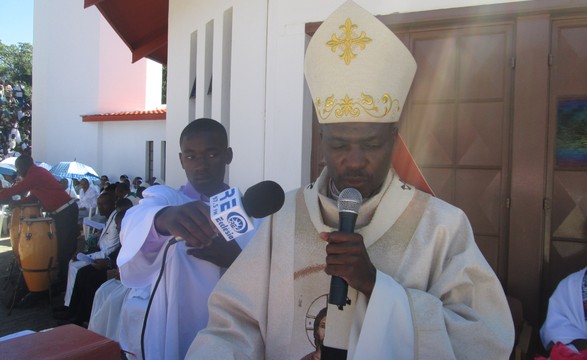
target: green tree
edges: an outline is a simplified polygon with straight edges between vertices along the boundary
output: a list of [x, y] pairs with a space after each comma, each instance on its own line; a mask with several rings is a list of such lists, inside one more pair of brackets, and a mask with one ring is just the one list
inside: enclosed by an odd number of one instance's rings
[[[16, 45], [9, 45], [3, 44], [0, 40], [0, 78], [14, 82], [18, 81], [26, 84], [27, 93], [29, 92], [32, 85], [32, 64], [33, 48], [31, 44], [27, 43], [19, 43]], [[30, 96], [30, 93], [26, 95]]]

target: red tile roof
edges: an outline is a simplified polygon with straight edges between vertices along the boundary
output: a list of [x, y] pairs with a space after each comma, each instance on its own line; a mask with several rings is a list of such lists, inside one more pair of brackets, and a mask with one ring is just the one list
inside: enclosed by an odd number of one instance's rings
[[115, 121], [131, 121], [154, 120], [166, 120], [166, 109], [157, 109], [155, 110], [143, 110], [131, 111], [112, 113], [98, 114], [86, 115], [82, 115], [82, 122], [92, 122]]

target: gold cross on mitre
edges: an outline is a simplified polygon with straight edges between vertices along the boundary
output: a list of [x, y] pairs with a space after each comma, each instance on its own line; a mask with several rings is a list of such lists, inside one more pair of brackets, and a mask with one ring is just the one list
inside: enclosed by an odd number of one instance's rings
[[346, 65], [349, 65], [352, 59], [358, 55], [353, 52], [353, 50], [357, 45], [363, 50], [365, 49], [366, 45], [372, 41], [372, 39], [366, 36], [366, 34], [363, 30], [360, 35], [353, 37], [354, 30], [358, 28], [357, 24], [353, 24], [350, 18], [347, 18], [344, 24], [339, 27], [343, 32], [342, 37], [338, 37], [337, 34], [332, 34], [331, 40], [327, 42], [327, 45], [331, 47], [332, 52], [335, 52], [339, 48], [343, 50], [343, 53], [339, 56], [344, 60]]

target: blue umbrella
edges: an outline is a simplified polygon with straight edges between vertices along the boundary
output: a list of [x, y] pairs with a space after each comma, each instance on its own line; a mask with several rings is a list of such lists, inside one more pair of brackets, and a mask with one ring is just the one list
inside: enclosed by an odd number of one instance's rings
[[0, 174], [3, 175], [12, 175], [12, 176], [16, 175], [16, 169], [14, 165], [12, 165], [5, 163], [1, 163], [0, 161]]
[[61, 178], [79, 179], [86, 178], [90, 180], [94, 180], [99, 179], [99, 177], [95, 170], [91, 167], [82, 163], [75, 161], [70, 162], [60, 162], [52, 167], [49, 171], [55, 176]]
[[11, 164], [9, 165], [15, 166], [15, 164], [17, 157], [5, 157], [0, 163], [7, 164]]
[[8, 157], [1, 161], [0, 162], [0, 174], [5, 175], [16, 175], [16, 170], [15, 163], [16, 157]]
[[50, 170], [52, 167], [53, 166], [44, 162], [39, 162], [35, 161], [35, 163], [37, 166], [45, 168], [46, 170]]

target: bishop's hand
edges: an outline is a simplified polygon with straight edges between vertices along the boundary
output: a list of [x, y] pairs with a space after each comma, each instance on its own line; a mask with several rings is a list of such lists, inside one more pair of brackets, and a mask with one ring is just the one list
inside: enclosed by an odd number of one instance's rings
[[375, 284], [376, 274], [376, 268], [372, 263], [366, 250], [362, 236], [356, 233], [345, 233], [336, 231], [334, 232], [324, 232], [320, 233], [320, 238], [328, 242], [326, 249], [326, 266], [325, 271], [328, 275], [341, 277], [353, 288], [370, 297]]

